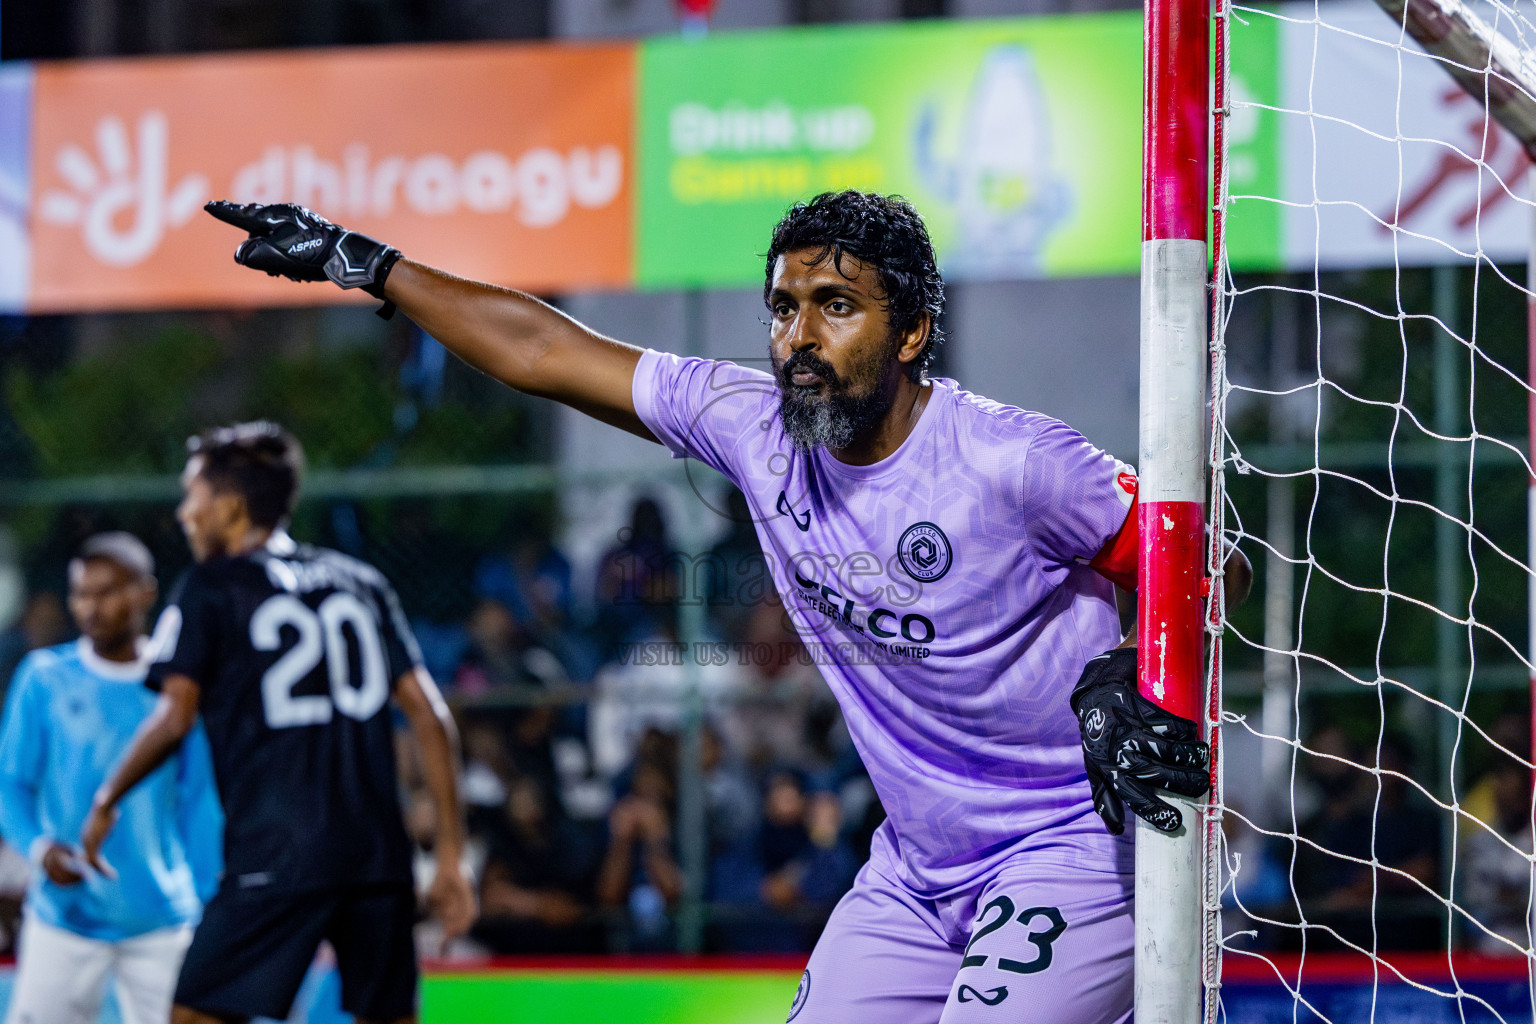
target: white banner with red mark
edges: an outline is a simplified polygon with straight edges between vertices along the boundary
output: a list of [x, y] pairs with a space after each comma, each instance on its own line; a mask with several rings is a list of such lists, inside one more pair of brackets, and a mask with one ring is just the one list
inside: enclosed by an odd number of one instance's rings
[[[1239, 12], [1232, 29], [1232, 116], [1229, 121], [1231, 193], [1228, 240], [1234, 267], [1241, 270], [1324, 270], [1459, 263], [1481, 255], [1494, 262], [1525, 263], [1534, 212], [1524, 185], [1530, 161], [1514, 138], [1487, 117], [1482, 104], [1452, 81], [1439, 59], [1425, 54], [1379, 6], [1366, 0], [1334, 3], [1296, 3]], [[1477, 5], [1479, 15], [1510, 39], [1521, 38], [1518, 28], [1491, 6]]]
[[[839, 101], [863, 167], [905, 168], [857, 182], [910, 195], [929, 218], [952, 279], [1119, 274], [1136, 265], [1139, 149], [1131, 124], [1142, 105], [1134, 14], [1114, 12], [1031, 19], [725, 34], [687, 45], [661, 38], [638, 44], [435, 46], [0, 65], [0, 313], [337, 302], [335, 291], [293, 288], [235, 267], [229, 230], [197, 212], [214, 195], [253, 201], [292, 199], [471, 276], [538, 290], [747, 284], [762, 272], [756, 246], [788, 200], [828, 183], [810, 177], [787, 192], [726, 199], [675, 195], [679, 169], [709, 167], [745, 188], [764, 167], [809, 168], [811, 157], [757, 130], [799, 123], [769, 119], [711, 155], [695, 151], [724, 129], [723, 112], [795, 110], [785, 89], [830, 46], [845, 56], [856, 43], [863, 69]], [[1522, 149], [1370, 0], [1329, 0], [1233, 11], [1226, 250], [1237, 271], [1328, 270], [1489, 260], [1524, 264], [1534, 211], [1523, 186], [1529, 162]], [[984, 266], [965, 264], [966, 202], [989, 237], [1036, 239]], [[923, 112], [944, 108], [974, 136], [948, 164]], [[948, 54], [932, 81], [887, 80], [902, 50]], [[1479, 15], [1512, 40], [1524, 37], [1495, 6], [1475, 3]], [[1087, 54], [1130, 59], [1077, 76]], [[1046, 221], [1082, 226], [1042, 248]], [[1079, 169], [1066, 177], [1044, 172], [1050, 151]], [[316, 81], [330, 82], [327, 104], [307, 102]], [[1030, 124], [1064, 125], [1061, 136], [1031, 130]]]

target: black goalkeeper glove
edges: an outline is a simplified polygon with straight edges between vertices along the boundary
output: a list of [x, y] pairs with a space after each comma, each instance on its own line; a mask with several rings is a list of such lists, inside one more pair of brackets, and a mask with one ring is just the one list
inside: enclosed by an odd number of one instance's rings
[[[203, 208], [214, 217], [249, 233], [250, 237], [235, 252], [235, 262], [270, 274], [300, 281], [330, 280], [344, 289], [359, 288], [383, 300], [383, 285], [391, 268], [401, 257], [400, 250], [334, 224], [304, 207], [293, 204], [259, 205], [212, 201]], [[393, 304], [387, 301], [379, 313], [386, 318], [394, 312]]]
[[1209, 747], [1199, 740], [1197, 723], [1163, 710], [1138, 692], [1136, 650], [1122, 647], [1089, 660], [1069, 701], [1080, 723], [1085, 762], [1095, 806], [1110, 833], [1118, 835], [1124, 832], [1125, 806], [1162, 832], [1176, 832], [1182, 825], [1182, 816], [1177, 809], [1159, 797], [1154, 790], [1160, 788], [1194, 798], [1209, 791]]

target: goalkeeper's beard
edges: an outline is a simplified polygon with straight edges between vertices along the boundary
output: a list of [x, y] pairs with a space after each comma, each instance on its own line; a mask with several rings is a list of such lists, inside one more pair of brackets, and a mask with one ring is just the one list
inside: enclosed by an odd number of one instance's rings
[[[832, 366], [808, 350], [801, 350], [774, 368], [780, 392], [780, 417], [786, 434], [796, 450], [805, 451], [820, 447], [836, 450], [847, 448], [881, 421], [893, 405], [896, 392], [895, 381], [881, 381], [884, 352], [854, 367], [847, 378], [840, 377]], [[822, 383], [813, 387], [792, 384], [792, 374], [809, 370], [822, 378]]]

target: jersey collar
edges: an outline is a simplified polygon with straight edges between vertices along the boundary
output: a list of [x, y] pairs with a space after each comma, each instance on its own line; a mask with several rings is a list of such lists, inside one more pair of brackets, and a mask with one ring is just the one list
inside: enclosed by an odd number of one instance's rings
[[82, 637], [76, 641], [77, 654], [85, 668], [97, 676], [111, 681], [132, 682], [139, 682], [143, 680], [147, 672], [149, 661], [149, 645], [143, 636], [136, 641], [136, 660], [132, 662], [116, 662], [103, 658], [96, 653], [88, 638]]
[[953, 397], [954, 382], [945, 378], [930, 378], [929, 385], [931, 392], [928, 401], [912, 430], [895, 451], [880, 461], [866, 465], [852, 465], [841, 462], [823, 447], [815, 450], [816, 463], [837, 475], [849, 478], [866, 479], [881, 475], [903, 465], [913, 452], [921, 449], [940, 414], [941, 403], [948, 403]]

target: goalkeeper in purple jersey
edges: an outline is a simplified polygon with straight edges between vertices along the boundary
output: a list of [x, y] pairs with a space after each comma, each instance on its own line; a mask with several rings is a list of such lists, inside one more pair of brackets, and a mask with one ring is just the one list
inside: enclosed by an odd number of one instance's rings
[[271, 274], [364, 289], [400, 309], [467, 362], [518, 390], [560, 401], [719, 470], [745, 493], [785, 607], [824, 671], [889, 816], [875, 837], [871, 859], [831, 917], [788, 1013], [796, 1023], [997, 1021], [1099, 1024], [1131, 1019], [1133, 845], [1124, 833], [1124, 807], [1166, 832], [1182, 826], [1156, 787], [1198, 796], [1208, 788], [1208, 757], [1195, 724], [1164, 713], [1135, 693], [1135, 637], [1121, 641], [1112, 584], [1135, 585], [1135, 473], [1051, 417], [995, 403], [926, 373], [939, 339], [944, 287], [923, 222], [903, 200], [851, 191], [821, 196], [791, 209], [776, 228], [765, 265], [772, 372], [642, 350], [599, 335], [526, 294], [454, 278], [294, 206], [209, 205], [209, 213], [248, 232], [236, 261]]

